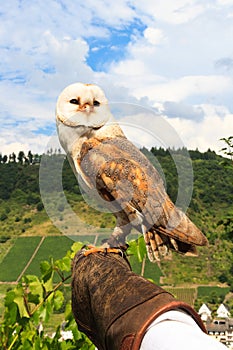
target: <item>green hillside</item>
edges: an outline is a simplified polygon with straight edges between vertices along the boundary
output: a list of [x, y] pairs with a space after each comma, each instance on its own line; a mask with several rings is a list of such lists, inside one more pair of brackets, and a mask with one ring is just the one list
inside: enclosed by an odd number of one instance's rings
[[[190, 217], [200, 228], [208, 238], [210, 243], [209, 248], [199, 248], [199, 258], [185, 258], [173, 253], [172, 261], [162, 261], [160, 267], [162, 274], [161, 280], [162, 284], [175, 286], [185, 283], [210, 284], [217, 283], [226, 283], [233, 287], [233, 197], [232, 164], [230, 160], [219, 156], [214, 152], [209, 150], [204, 153], [197, 151], [190, 151], [191, 162], [186, 156], [188, 150], [167, 150], [152, 148], [151, 152], [143, 150], [162, 174], [165, 181], [167, 190], [173, 201], [176, 202], [178, 184], [182, 194], [179, 205], [185, 207], [188, 198], [192, 192], [191, 201], [187, 212]], [[41, 185], [48, 193], [48, 207], [56, 210], [59, 214], [59, 226], [66, 230], [66, 211], [63, 197], [60, 192], [59, 181], [56, 177], [56, 169], [62, 168], [62, 183], [66, 198], [69, 204], [81, 220], [80, 226], [75, 226], [72, 234], [76, 235], [95, 234], [102, 231], [108, 227], [113, 229], [115, 220], [112, 214], [98, 211], [92, 204], [88, 205], [83, 199], [77, 182], [67, 161], [62, 154], [51, 154], [42, 156], [43, 164], [43, 176], [39, 176], [40, 164], [18, 162], [6, 163], [0, 163], [0, 263], [7, 254], [13, 244], [15, 238], [21, 236], [48, 236], [61, 235], [60, 230], [52, 223], [43, 207], [40, 192]], [[152, 267], [146, 266], [145, 274], [149, 277], [149, 271]]]

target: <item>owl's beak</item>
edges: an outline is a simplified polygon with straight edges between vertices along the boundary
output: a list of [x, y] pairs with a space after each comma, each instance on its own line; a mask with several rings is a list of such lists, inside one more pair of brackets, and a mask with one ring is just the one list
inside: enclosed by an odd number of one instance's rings
[[79, 106], [79, 110], [82, 111], [83, 111], [89, 114], [90, 112], [91, 114], [94, 110], [94, 106], [89, 104], [90, 103], [86, 103], [84, 104]]

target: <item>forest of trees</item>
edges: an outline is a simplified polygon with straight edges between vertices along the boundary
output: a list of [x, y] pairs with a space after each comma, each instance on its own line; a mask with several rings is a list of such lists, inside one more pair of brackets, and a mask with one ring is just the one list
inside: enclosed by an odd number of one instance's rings
[[[192, 197], [191, 208], [198, 210], [198, 206], [203, 204], [213, 206], [213, 204], [222, 203], [229, 204], [233, 203], [232, 161], [215, 153], [209, 149], [205, 153], [198, 150], [187, 151], [187, 149], [166, 149], [152, 147], [150, 152], [146, 149], [142, 149], [143, 152], [156, 167], [155, 159], [161, 167], [165, 177], [167, 191], [173, 200], [175, 201], [177, 194], [178, 181], [177, 164], [182, 167], [182, 162], [188, 153], [192, 161], [192, 167], [194, 174], [193, 195]], [[39, 176], [39, 165], [42, 156], [29, 151], [27, 155], [21, 150], [17, 156], [13, 152], [9, 157], [0, 155], [0, 199], [8, 200], [14, 191], [20, 190], [32, 197], [34, 195], [38, 196], [38, 202], [40, 193], [38, 180]], [[79, 193], [77, 181], [66, 159], [63, 166], [63, 187], [66, 191]], [[56, 162], [64, 158], [64, 154], [62, 154], [60, 149], [50, 149], [44, 157], [49, 157], [50, 161]], [[177, 165], [173, 160], [174, 155]], [[185, 175], [185, 169], [182, 170]]]

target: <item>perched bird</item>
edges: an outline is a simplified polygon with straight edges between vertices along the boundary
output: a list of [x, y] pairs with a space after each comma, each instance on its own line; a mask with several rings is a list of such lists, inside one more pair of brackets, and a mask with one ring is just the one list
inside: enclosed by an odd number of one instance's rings
[[148, 256], [151, 261], [155, 261], [167, 255], [170, 249], [186, 255], [197, 255], [196, 245], [200, 246], [207, 245], [207, 239], [189, 218], [179, 209], [173, 203], [166, 192], [160, 175], [143, 154], [126, 137], [111, 113], [104, 93], [97, 85], [76, 83], [65, 88], [59, 96], [56, 107], [56, 115], [57, 129], [60, 142], [66, 153], [75, 175], [81, 177], [88, 189], [96, 191], [116, 218], [116, 225], [110, 237], [104, 245], [106, 247], [117, 247], [125, 244], [125, 239], [133, 227], [144, 235]]

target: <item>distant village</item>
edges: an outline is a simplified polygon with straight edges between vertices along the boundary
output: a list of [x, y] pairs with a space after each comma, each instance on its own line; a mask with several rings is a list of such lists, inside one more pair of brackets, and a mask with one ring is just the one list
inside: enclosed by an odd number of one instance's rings
[[206, 327], [207, 331], [209, 335], [210, 336], [216, 339], [228, 347], [228, 348], [233, 350], [233, 318], [230, 317], [230, 312], [227, 307], [223, 304], [222, 305], [221, 303], [216, 312], [216, 316], [213, 317], [211, 310], [210, 310], [206, 304], [203, 304], [200, 308], [198, 312], [200, 316]]

